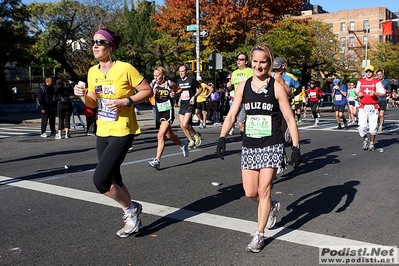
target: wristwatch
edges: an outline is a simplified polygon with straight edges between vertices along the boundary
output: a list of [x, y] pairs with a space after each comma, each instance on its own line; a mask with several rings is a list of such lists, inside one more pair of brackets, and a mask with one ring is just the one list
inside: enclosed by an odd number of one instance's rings
[[128, 97], [127, 99], [128, 101], [127, 105], [128, 107], [132, 106], [134, 102], [131, 98], [132, 97]]

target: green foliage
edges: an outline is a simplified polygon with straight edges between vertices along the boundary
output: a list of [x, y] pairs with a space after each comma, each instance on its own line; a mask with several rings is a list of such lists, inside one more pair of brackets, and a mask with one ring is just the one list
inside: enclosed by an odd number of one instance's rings
[[[12, 63], [13, 66], [26, 66], [30, 61], [30, 55], [29, 51], [35, 39], [29, 35], [29, 30], [26, 24], [30, 17], [25, 5], [22, 4], [20, 0], [2, 0], [0, 3], [0, 36], [3, 36], [0, 40], [0, 84], [7, 84], [4, 70], [7, 63]], [[11, 100], [12, 96], [10, 90], [7, 89], [7, 86], [0, 86], [0, 98], [6, 102]]]
[[399, 68], [399, 46], [391, 43], [381, 43], [371, 48], [370, 55], [370, 59], [371, 63], [375, 68], [375, 70], [382, 69], [384, 72], [386, 78], [398, 78]]

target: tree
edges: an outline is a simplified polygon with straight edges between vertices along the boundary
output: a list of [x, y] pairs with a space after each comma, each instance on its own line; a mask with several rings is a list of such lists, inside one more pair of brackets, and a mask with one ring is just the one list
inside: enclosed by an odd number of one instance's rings
[[290, 68], [300, 70], [302, 74], [303, 84], [305, 84], [311, 79], [312, 73], [318, 80], [338, 71], [340, 67], [336, 58], [339, 54], [339, 49], [337, 37], [330, 31], [328, 24], [321, 21], [294, 19], [287, 18], [280, 22], [280, 26], [273, 29], [259, 39], [266, 41], [273, 47], [275, 56], [279, 56], [286, 60]]
[[[56, 66], [58, 66], [65, 70], [69, 75], [70, 79], [75, 81], [84, 78], [89, 68], [95, 62], [92, 55], [90, 42], [94, 32], [108, 23], [118, 23], [116, 11], [111, 8], [110, 1], [95, 2], [96, 6], [89, 2], [86, 5], [76, 1], [66, 0], [62, 0], [58, 2], [44, 3], [30, 3], [28, 7], [32, 15], [31, 27], [38, 39], [34, 51], [36, 64], [47, 66], [51, 69]], [[72, 50], [74, 44], [76, 49]], [[57, 73], [59, 76], [63, 73]]]
[[29, 36], [28, 28], [25, 23], [29, 20], [30, 17], [25, 5], [22, 4], [20, 0], [2, 0], [0, 3], [0, 36], [3, 36], [0, 40], [0, 85], [0, 100], [7, 102], [11, 102], [12, 98], [11, 88], [6, 87], [7, 82], [5, 74], [5, 71], [7, 63], [12, 63], [15, 67], [23, 65], [27, 65], [30, 60], [30, 56], [29, 49], [34, 42], [33, 38]]
[[372, 47], [370, 54], [371, 63], [375, 68], [375, 70], [382, 69], [386, 78], [399, 78], [399, 46], [391, 43], [390, 41], [386, 43], [380, 43], [377, 45]]

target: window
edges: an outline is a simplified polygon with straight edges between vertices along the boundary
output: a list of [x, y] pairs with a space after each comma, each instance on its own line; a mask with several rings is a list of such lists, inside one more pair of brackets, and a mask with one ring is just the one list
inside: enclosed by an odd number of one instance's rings
[[363, 29], [367, 31], [369, 28], [369, 21], [368, 20], [364, 20], [363, 23]]
[[346, 47], [346, 38], [345, 37], [341, 37], [340, 40], [340, 46], [342, 47]]
[[345, 22], [341, 22], [341, 29], [339, 30], [343, 31], [346, 31], [346, 23]]
[[354, 47], [355, 43], [353, 42], [355, 41], [354, 37], [350, 37], [349, 40], [349, 47]]
[[351, 21], [349, 22], [350, 26], [349, 24], [349, 29], [350, 31], [354, 31], [355, 29], [355, 22], [353, 21]]

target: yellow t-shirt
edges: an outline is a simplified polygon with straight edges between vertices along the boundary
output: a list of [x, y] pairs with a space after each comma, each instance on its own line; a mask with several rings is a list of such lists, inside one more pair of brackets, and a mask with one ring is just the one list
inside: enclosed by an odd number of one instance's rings
[[208, 91], [206, 87], [206, 84], [202, 82], [201, 84], [200, 82], [200, 84], [203, 89], [200, 95], [198, 96], [196, 101], [199, 103], [204, 102], [208, 99], [204, 97], [201, 97], [208, 94]]
[[134, 94], [134, 88], [143, 81], [143, 77], [131, 64], [119, 61], [116, 61], [112, 68], [105, 74], [101, 72], [98, 65], [91, 67], [88, 72], [88, 91], [96, 93], [97, 101], [98, 113], [97, 130], [96, 134], [101, 137], [116, 136], [125, 136], [129, 134], [137, 135], [141, 133], [134, 110], [134, 105], [128, 107], [126, 106], [122, 108], [116, 113], [105, 107], [105, 102], [129, 97]]
[[237, 88], [240, 83], [247, 80], [249, 78], [253, 76], [253, 69], [248, 67], [242, 70], [238, 69], [234, 71], [233, 70], [231, 82], [234, 86], [234, 90], [235, 92]]

